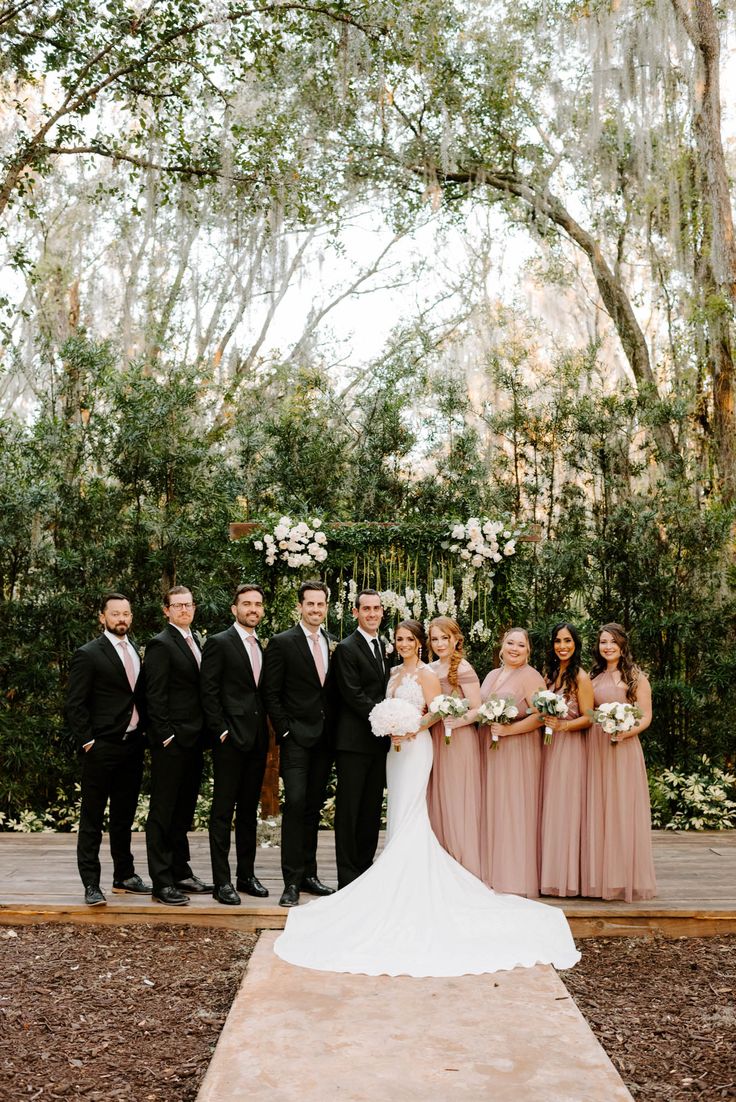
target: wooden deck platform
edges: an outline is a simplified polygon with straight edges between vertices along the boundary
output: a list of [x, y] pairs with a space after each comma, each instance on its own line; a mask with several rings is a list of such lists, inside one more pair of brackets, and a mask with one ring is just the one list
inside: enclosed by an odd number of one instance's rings
[[[193, 896], [189, 907], [164, 907], [148, 897], [111, 894], [111, 867], [106, 839], [102, 841], [103, 887], [108, 905], [92, 908], [85, 906], [76, 867], [76, 835], [0, 833], [0, 924], [18, 924], [47, 921], [113, 923], [160, 922], [246, 929], [282, 929], [287, 912], [277, 905], [282, 886], [279, 848], [260, 848], [257, 858], [257, 874], [272, 893], [265, 901], [243, 896], [243, 906], [233, 907], [217, 904], [210, 896]], [[652, 834], [659, 895], [654, 901], [626, 903], [576, 899], [544, 901], [564, 908], [576, 937], [615, 936], [711, 936], [736, 932], [736, 831], [705, 833], [659, 832]], [[320, 836], [319, 873], [327, 883], [336, 884], [333, 834], [324, 831]], [[204, 879], [210, 876], [208, 840], [204, 832], [191, 835], [192, 867]], [[136, 833], [133, 846], [139, 873], [146, 877], [145, 837]]]

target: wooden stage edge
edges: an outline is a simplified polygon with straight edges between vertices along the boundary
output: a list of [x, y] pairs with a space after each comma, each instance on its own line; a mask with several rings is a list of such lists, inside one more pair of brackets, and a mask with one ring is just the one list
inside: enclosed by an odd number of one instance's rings
[[[42, 923], [70, 923], [108, 925], [123, 925], [149, 923], [235, 929], [246, 932], [283, 929], [288, 911], [277, 906], [239, 907], [191, 906], [183, 908], [162, 907], [152, 903], [145, 905], [122, 905], [116, 901], [113, 905], [90, 908], [82, 904], [0, 904], [0, 926], [24, 925]], [[736, 911], [689, 909], [676, 910], [653, 907], [622, 914], [621, 904], [607, 914], [600, 904], [589, 911], [577, 900], [574, 909], [563, 906], [575, 938], [618, 937], [706, 937], [736, 934]]]

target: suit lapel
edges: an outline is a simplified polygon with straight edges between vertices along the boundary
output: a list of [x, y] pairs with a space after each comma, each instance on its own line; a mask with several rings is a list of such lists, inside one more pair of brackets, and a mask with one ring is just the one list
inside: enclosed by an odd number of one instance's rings
[[123, 663], [116, 649], [103, 633], [99, 638], [99, 644], [104, 655], [112, 665], [116, 674], [128, 690], [130, 689], [129, 679]]
[[298, 652], [301, 656], [310, 675], [314, 677], [315, 681], [321, 686], [321, 684], [312, 652], [312, 647], [302, 627], [298, 624], [293, 630], [294, 643]]
[[238, 659], [244, 666], [250, 683], [254, 688], [258, 687], [256, 683], [250, 658], [246, 650], [246, 646], [242, 640], [236, 628], [232, 625], [226, 633], [238, 657]]
[[184, 653], [197, 669], [199, 669], [195, 655], [187, 643], [184, 637], [178, 629], [172, 625], [168, 625], [167, 629], [169, 633], [173, 638], [174, 643], [180, 651]]

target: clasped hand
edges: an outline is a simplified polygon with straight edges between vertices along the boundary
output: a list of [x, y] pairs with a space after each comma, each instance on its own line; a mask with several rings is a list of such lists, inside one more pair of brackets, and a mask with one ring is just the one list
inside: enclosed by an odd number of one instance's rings
[[413, 732], [402, 735], [391, 735], [392, 746], [400, 746], [402, 742], [414, 740], [419, 732], [417, 730]]

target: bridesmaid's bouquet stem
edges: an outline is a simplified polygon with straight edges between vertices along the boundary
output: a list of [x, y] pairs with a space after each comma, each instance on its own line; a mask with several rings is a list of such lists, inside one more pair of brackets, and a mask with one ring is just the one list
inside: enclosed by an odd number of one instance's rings
[[[492, 695], [478, 708], [476, 719], [481, 724], [491, 724], [496, 723], [504, 725], [513, 722], [518, 716], [518, 707], [513, 698], [502, 698], [496, 695]], [[491, 736], [491, 749], [496, 750], [499, 741], [497, 736]]]
[[[442, 694], [434, 697], [429, 706], [429, 712], [433, 715], [444, 720], [451, 718], [460, 718], [466, 714], [469, 709], [469, 701], [450, 694]], [[444, 727], [445, 744], [450, 746], [452, 735], [452, 728], [445, 722]]]
[[[533, 695], [531, 702], [532, 707], [528, 710], [529, 714], [536, 710], [540, 715], [561, 718], [565, 718], [568, 713], [568, 704], [563, 695], [555, 693], [551, 690], [540, 690]], [[544, 744], [548, 745], [552, 744], [554, 729], [545, 725], [544, 732]]]

